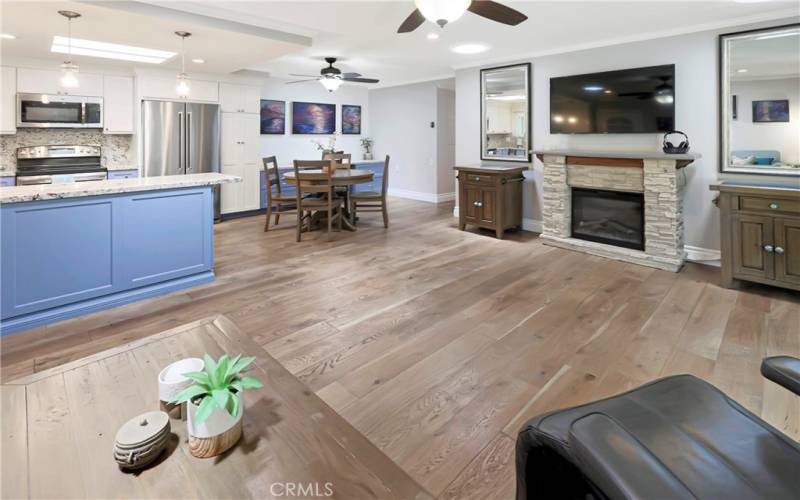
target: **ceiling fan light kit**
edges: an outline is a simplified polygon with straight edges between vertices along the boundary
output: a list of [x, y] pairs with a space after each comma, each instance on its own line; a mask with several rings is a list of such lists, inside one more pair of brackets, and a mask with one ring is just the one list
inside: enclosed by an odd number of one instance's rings
[[335, 77], [324, 77], [319, 80], [322, 86], [330, 92], [337, 90], [343, 83], [341, 79], [334, 76]]
[[320, 71], [320, 76], [291, 74], [289, 76], [297, 76], [306, 78], [307, 79], [288, 82], [286, 84], [304, 83], [311, 81], [319, 81], [322, 86], [330, 92], [334, 92], [345, 82], [368, 83], [379, 83], [378, 79], [362, 78], [360, 73], [342, 73], [341, 70], [333, 66], [337, 59], [334, 57], [326, 57], [325, 60], [329, 65]]
[[435, 23], [441, 27], [460, 18], [467, 10], [472, 2], [472, 0], [451, 0], [447, 1], [437, 0], [415, 0], [415, 6], [422, 15], [426, 19]]
[[441, 27], [458, 19], [467, 11], [477, 15], [506, 25], [515, 26], [527, 20], [527, 16], [516, 10], [491, 0], [415, 0], [415, 9], [404, 21], [397, 30], [398, 33], [408, 33], [414, 31], [427, 20], [435, 23]]

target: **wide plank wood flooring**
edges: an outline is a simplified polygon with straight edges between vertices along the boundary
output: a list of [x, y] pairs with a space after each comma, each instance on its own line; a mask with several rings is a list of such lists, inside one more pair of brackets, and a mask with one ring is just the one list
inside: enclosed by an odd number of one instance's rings
[[379, 217], [364, 213], [356, 233], [338, 233], [331, 243], [316, 233], [295, 244], [292, 215], [264, 234], [262, 216], [238, 219], [216, 225], [215, 283], [2, 338], [2, 380], [7, 381], [214, 314], [226, 315], [384, 452], [432, 495], [444, 498], [511, 498], [514, 491], [513, 451], [516, 431], [526, 419], [539, 413], [612, 395], [669, 374], [692, 373], [709, 381], [795, 439], [800, 438], [800, 399], [759, 376], [759, 364], [763, 356], [781, 354], [800, 356], [800, 298], [797, 293], [749, 284], [736, 291], [718, 287], [719, 269], [691, 263], [678, 275], [545, 246], [531, 232], [509, 233], [505, 241], [479, 231], [458, 232], [451, 206], [391, 199], [389, 230], [385, 230]]

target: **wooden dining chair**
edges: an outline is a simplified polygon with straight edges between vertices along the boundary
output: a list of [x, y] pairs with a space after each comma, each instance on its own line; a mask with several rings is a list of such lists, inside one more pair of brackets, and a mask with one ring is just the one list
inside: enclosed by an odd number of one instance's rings
[[352, 155], [343, 153], [325, 153], [323, 156], [323, 160], [334, 160], [337, 164], [337, 168], [352, 169], [352, 164], [351, 159]]
[[[344, 200], [334, 196], [334, 187], [332, 179], [333, 171], [333, 161], [310, 161], [294, 160], [296, 190], [297, 218], [296, 241], [300, 243], [304, 225], [310, 231], [314, 213], [323, 212], [327, 214], [327, 236], [329, 241], [331, 237], [334, 220], [341, 231], [343, 213], [342, 209]], [[322, 195], [318, 198], [310, 197], [303, 197], [304, 194]], [[320, 172], [315, 171], [309, 172], [311, 168], [326, 169]]]
[[[279, 225], [280, 214], [290, 213], [296, 211], [295, 202], [295, 196], [291, 195], [283, 195], [281, 191], [280, 174], [277, 160], [275, 156], [271, 156], [262, 159], [265, 174], [266, 186], [266, 219], [264, 229], [265, 233], [269, 230], [270, 218], [274, 212], [275, 218], [274, 225]], [[276, 191], [273, 194], [273, 185]]]
[[390, 157], [387, 155], [384, 162], [383, 175], [380, 192], [369, 191], [355, 192], [350, 195], [351, 205], [353, 213], [353, 218], [357, 217], [358, 211], [367, 212], [382, 212], [383, 217], [384, 227], [388, 228], [387, 191], [388, 187], [389, 167]]

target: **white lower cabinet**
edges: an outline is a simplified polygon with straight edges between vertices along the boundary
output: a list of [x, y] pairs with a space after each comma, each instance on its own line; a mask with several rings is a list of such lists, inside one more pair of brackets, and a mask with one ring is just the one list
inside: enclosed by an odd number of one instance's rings
[[226, 214], [260, 209], [260, 180], [259, 115], [250, 113], [231, 113], [223, 112], [221, 122], [221, 173], [242, 177], [242, 183], [222, 184], [221, 199], [221, 213]]

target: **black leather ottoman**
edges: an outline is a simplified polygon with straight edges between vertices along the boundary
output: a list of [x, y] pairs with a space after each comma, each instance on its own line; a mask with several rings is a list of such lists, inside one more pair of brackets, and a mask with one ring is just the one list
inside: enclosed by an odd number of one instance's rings
[[[741, 406], [710, 384], [690, 375], [680, 375], [659, 380], [615, 397], [535, 417], [523, 426], [517, 438], [517, 500], [541, 498], [702, 498], [725, 499], [743, 498], [800, 499], [800, 445]], [[788, 388], [800, 390], [800, 361], [786, 357], [766, 359], [761, 373]]]

